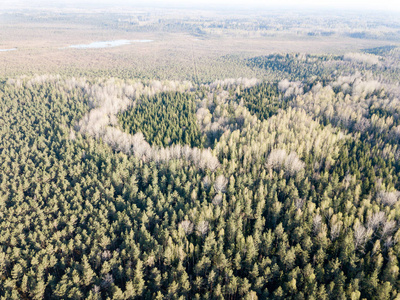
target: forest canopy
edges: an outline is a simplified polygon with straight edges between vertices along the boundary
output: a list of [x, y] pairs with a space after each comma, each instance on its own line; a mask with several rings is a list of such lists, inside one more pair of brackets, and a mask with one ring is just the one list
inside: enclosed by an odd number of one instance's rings
[[0, 82], [0, 293], [2, 299], [392, 299], [399, 297], [400, 213], [400, 103], [398, 52], [392, 48], [378, 48], [369, 51], [339, 55], [282, 54], [255, 57], [239, 62], [268, 75], [263, 80], [242, 78], [201, 82], [97, 77], [76, 77], [55, 75], [10, 77]]

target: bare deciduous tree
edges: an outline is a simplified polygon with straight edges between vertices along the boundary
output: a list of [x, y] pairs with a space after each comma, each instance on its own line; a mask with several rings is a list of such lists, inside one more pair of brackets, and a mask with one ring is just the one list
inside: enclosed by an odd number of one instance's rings
[[368, 217], [367, 226], [367, 228], [373, 231], [375, 231], [380, 225], [384, 223], [386, 219], [385, 214], [385, 213], [381, 211], [376, 213], [375, 213]]
[[96, 285], [94, 285], [93, 289], [92, 287], [92, 292], [95, 294], [99, 294], [101, 290], [100, 286]]
[[286, 79], [284, 79], [278, 83], [278, 89], [282, 92], [284, 93], [284, 98], [289, 98], [289, 97], [294, 95], [294, 96], [303, 94], [303, 84], [299, 81], [295, 82], [291, 82]]
[[348, 189], [353, 179], [351, 175], [350, 174], [346, 174], [346, 175], [343, 180], [344, 186], [346, 190]]
[[282, 149], [275, 149], [270, 152], [270, 153], [267, 160], [267, 166], [273, 169], [280, 169], [285, 161], [287, 156], [286, 150]]
[[209, 222], [207, 221], [201, 221], [197, 224], [196, 228], [199, 234], [203, 236], [207, 234], [209, 227]]
[[112, 257], [112, 255], [110, 251], [108, 250], [104, 250], [101, 255], [103, 261], [104, 260], [110, 260]]
[[387, 249], [393, 246], [394, 245], [394, 241], [392, 237], [390, 236], [388, 237], [387, 237], [384, 243], [384, 247]]
[[187, 235], [191, 234], [193, 231], [193, 227], [194, 227], [192, 222], [188, 220], [186, 220], [182, 221], [179, 225], [184, 230]]
[[223, 195], [220, 193], [219, 193], [215, 195], [212, 202], [215, 206], [220, 206], [222, 202], [223, 198]]
[[315, 235], [317, 235], [321, 229], [322, 223], [322, 219], [321, 215], [318, 214], [314, 216], [313, 221], [313, 231]]
[[371, 231], [366, 229], [364, 226], [359, 223], [357, 223], [354, 230], [354, 238], [355, 248], [357, 249], [364, 246], [365, 242], [367, 241], [371, 233]]
[[208, 189], [208, 187], [209, 189], [211, 185], [211, 181], [209, 176], [207, 175], [203, 178], [202, 183], [203, 181], [204, 188]]
[[337, 223], [331, 226], [331, 230], [330, 233], [331, 239], [332, 241], [336, 240], [339, 236], [341, 231], [342, 225], [340, 222]]
[[356, 62], [361, 63], [365, 63], [373, 65], [376, 64], [380, 64], [379, 58], [376, 56], [372, 54], [360, 53], [346, 53], [343, 58], [344, 60]]
[[397, 221], [392, 220], [384, 222], [384, 224], [382, 228], [381, 236], [383, 237], [389, 235], [395, 230], [396, 226], [396, 222]]
[[285, 169], [288, 174], [292, 176], [304, 169], [305, 163], [300, 160], [295, 152], [291, 152], [286, 159], [285, 164]]
[[[191, 82], [151, 81], [146, 87], [140, 82], [132, 86], [120, 83], [116, 85], [115, 80], [110, 79], [106, 82], [88, 87], [86, 84], [84, 89], [88, 96], [91, 103], [92, 108], [77, 124], [76, 129], [82, 133], [90, 135], [96, 138], [101, 138], [114, 149], [129, 154], [133, 154], [138, 157], [147, 161], [152, 160], [158, 162], [166, 162], [172, 159], [185, 159], [191, 162], [199, 168], [214, 171], [220, 166], [218, 159], [211, 153], [210, 149], [199, 149], [186, 146], [182, 148], [179, 144], [168, 148], [160, 148], [156, 146], [151, 147], [145, 140], [143, 134], [139, 132], [132, 136], [122, 131], [116, 127], [117, 123], [116, 114], [127, 109], [135, 105], [135, 100], [140, 94], [151, 95], [163, 91], [187, 91], [193, 88]], [[208, 112], [205, 109], [203, 113]]]
[[397, 202], [399, 198], [399, 192], [394, 192], [380, 191], [377, 195], [377, 199], [384, 205], [388, 206], [392, 206], [397, 203]]
[[291, 152], [288, 156], [286, 150], [282, 149], [275, 149], [270, 152], [267, 161], [267, 167], [277, 170], [283, 168], [288, 175], [293, 176], [298, 172], [304, 169], [305, 163], [300, 160], [295, 152]]
[[303, 208], [303, 207], [305, 200], [302, 198], [296, 198], [295, 201], [295, 205], [297, 209], [299, 209]]
[[228, 183], [228, 180], [222, 175], [218, 175], [216, 179], [214, 184], [214, 188], [216, 192], [224, 192], [226, 191], [226, 187]]

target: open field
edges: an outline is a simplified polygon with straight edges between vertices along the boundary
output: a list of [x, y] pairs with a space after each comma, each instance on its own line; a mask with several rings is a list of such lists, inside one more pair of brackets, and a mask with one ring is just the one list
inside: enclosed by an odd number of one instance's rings
[[[88, 73], [110, 73], [117, 77], [139, 77], [165, 79], [194, 79], [196, 67], [199, 81], [206, 81], [228, 77], [262, 77], [261, 71], [250, 69], [238, 60], [226, 59], [226, 55], [238, 58], [247, 58], [274, 53], [311, 53], [315, 54], [328, 53], [341, 54], [358, 51], [362, 49], [390, 45], [399, 45], [398, 41], [389, 41], [385, 39], [354, 38], [337, 33], [327, 36], [304, 34], [304, 29], [290, 28], [283, 32], [258, 30], [241, 32], [240, 26], [250, 26], [243, 21], [236, 31], [229, 28], [214, 30], [193, 29], [186, 24], [195, 24], [201, 22], [189, 22], [195, 13], [190, 13], [188, 17], [183, 17], [181, 12], [173, 12], [160, 16], [156, 13], [144, 14], [142, 23], [132, 21], [140, 19], [143, 13], [122, 15], [118, 14], [106, 16], [102, 13], [84, 14], [80, 13], [60, 14], [30, 12], [1, 14], [0, 49], [17, 48], [17, 51], [0, 52], [0, 71], [2, 76], [25, 74], [59, 73], [73, 75], [80, 75]], [[110, 48], [86, 49], [71, 49], [66, 47], [73, 45], [112, 40], [153, 40], [148, 43], [136, 43]], [[168, 24], [175, 22], [175, 18], [184, 20], [181, 27], [171, 29]], [[217, 17], [228, 25], [235, 21], [225, 20], [222, 15]], [[163, 26], [154, 27], [153, 25], [165, 22]]]

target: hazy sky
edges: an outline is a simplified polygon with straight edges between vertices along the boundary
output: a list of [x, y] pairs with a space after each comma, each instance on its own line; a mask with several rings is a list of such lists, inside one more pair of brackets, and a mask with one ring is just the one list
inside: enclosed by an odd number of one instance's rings
[[203, 5], [219, 5], [229, 7], [229, 6], [256, 7], [284, 6], [285, 7], [327, 7], [359, 9], [377, 9], [390, 10], [394, 9], [400, 10], [400, 0], [328, 0], [258, 0], [205, 0], [201, 1], [189, 0], [184, 1], [180, 0], [167, 0], [169, 1], [154, 0], [150, 1], [151, 2], [160, 4], [160, 5], [168, 3], [175, 5], [186, 5], [190, 4]]
[[400, 11], [400, 0], [296, 0], [205, 0], [115, 0], [0, 0], [0, 5], [4, 8], [39, 7], [69, 7], [67, 8], [89, 6], [95, 8], [101, 8], [105, 6], [109, 7], [111, 6], [142, 7], [147, 6], [154, 7], [189, 8], [187, 7], [204, 8], [247, 9], [265, 9], [277, 7], [296, 8], [331, 8], [365, 10], [369, 10]]

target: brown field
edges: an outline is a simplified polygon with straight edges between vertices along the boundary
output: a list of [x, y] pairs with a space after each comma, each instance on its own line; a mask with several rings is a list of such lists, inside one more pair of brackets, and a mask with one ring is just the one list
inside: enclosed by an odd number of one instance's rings
[[[242, 64], [221, 59], [225, 55], [233, 55], [243, 58], [280, 52], [285, 53], [295, 52], [320, 54], [325, 53], [341, 54], [362, 49], [387, 45], [387, 41], [360, 39], [339, 36], [321, 37], [308, 37], [285, 34], [274, 36], [264, 36], [246, 37], [242, 35], [234, 36], [224, 35], [220, 36], [210, 35], [199, 38], [189, 33], [181, 32], [142, 32], [113, 28], [108, 29], [103, 23], [74, 18], [74, 23], [69, 20], [41, 20], [36, 18], [31, 21], [27, 17], [16, 18], [8, 16], [0, 19], [0, 49], [17, 48], [17, 51], [0, 52], [0, 76], [4, 77], [25, 74], [57, 73], [75, 75], [87, 74], [91, 72], [111, 72], [112, 76], [134, 77], [135, 76], [176, 79], [192, 79], [194, 72], [194, 64], [196, 63], [199, 77], [211, 78], [249, 76], [260, 76], [259, 71], [252, 70]], [[134, 40], [149, 39], [154, 41], [150, 43], [136, 43], [112, 48], [94, 49], [73, 49], [65, 47], [75, 44], [87, 44], [97, 41], [119, 40], [120, 39]]]

